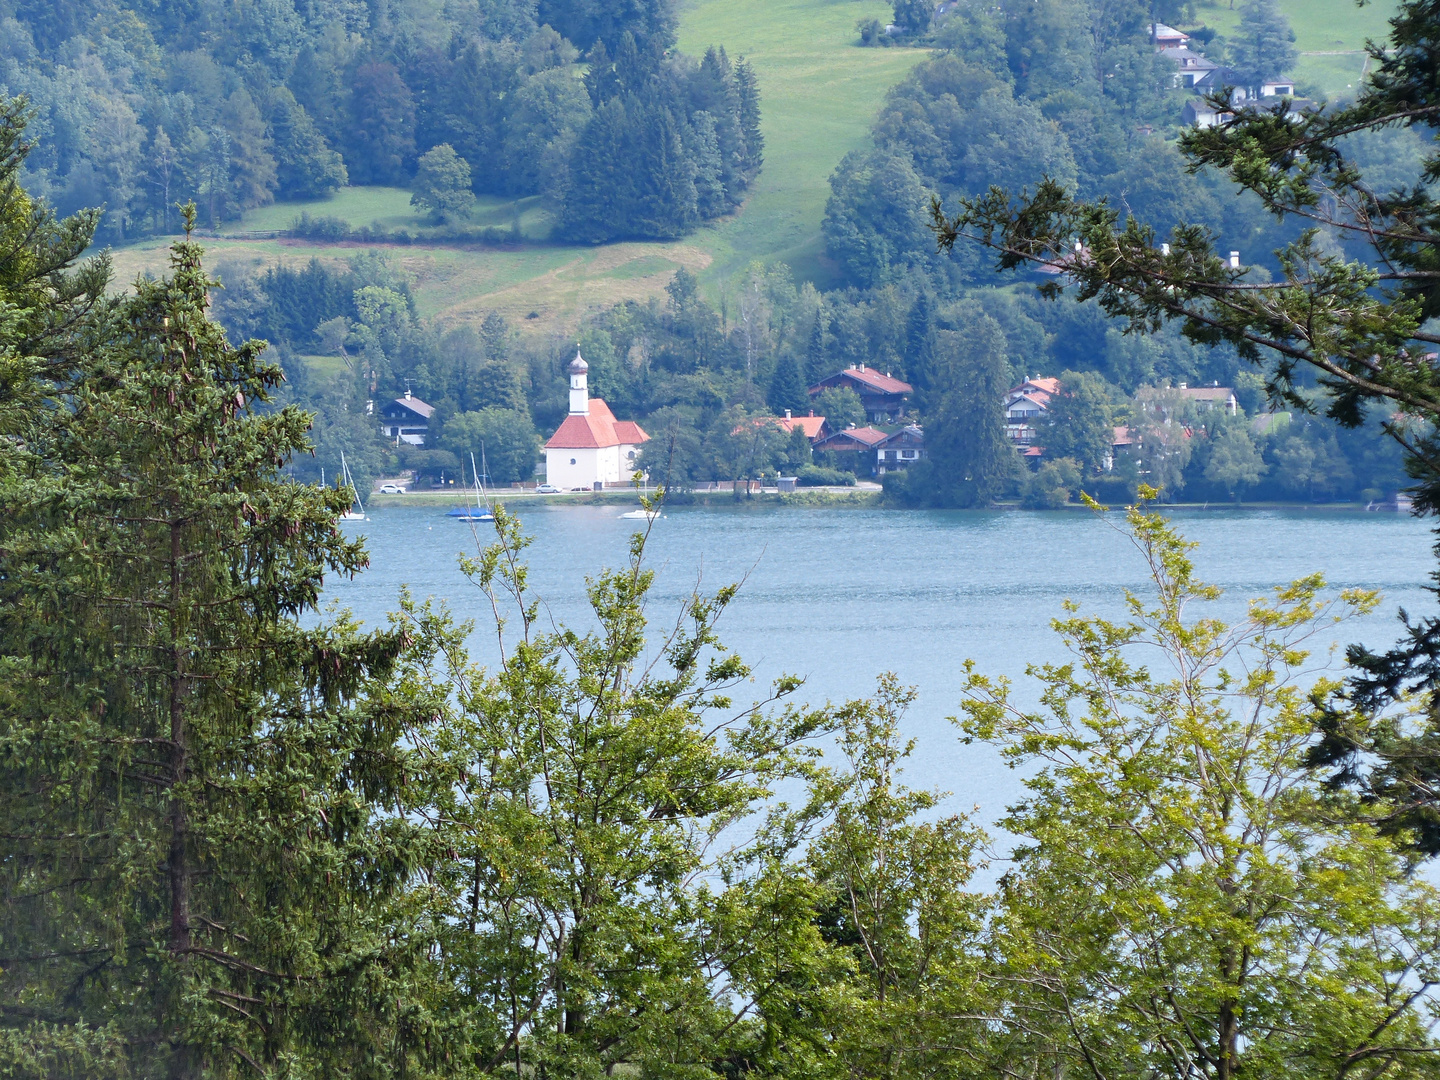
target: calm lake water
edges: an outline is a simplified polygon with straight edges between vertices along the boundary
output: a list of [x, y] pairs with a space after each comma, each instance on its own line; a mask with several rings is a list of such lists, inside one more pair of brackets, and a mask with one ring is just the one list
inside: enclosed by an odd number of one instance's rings
[[[866, 695], [881, 672], [892, 671], [921, 694], [905, 725], [918, 744], [905, 778], [913, 787], [937, 787], [954, 793], [947, 803], [991, 823], [1022, 793], [1019, 780], [988, 747], [964, 746], [947, 718], [957, 713], [962, 660], [973, 657], [982, 671], [1023, 680], [1026, 663], [1062, 658], [1064, 651], [1049, 625], [1068, 598], [1095, 612], [1120, 617], [1125, 588], [1143, 592], [1148, 581], [1142, 557], [1112, 525], [1084, 512], [909, 512], [772, 508], [672, 508], [653, 528], [649, 559], [658, 576], [650, 607], [651, 625], [663, 629], [698, 580], [703, 590], [748, 577], [721, 625], [722, 636], [764, 679], [785, 671], [805, 676], [811, 701]], [[1423, 587], [1434, 568], [1428, 526], [1408, 516], [1327, 510], [1212, 510], [1173, 513], [1184, 533], [1201, 544], [1194, 557], [1201, 577], [1226, 591], [1211, 611], [1222, 618], [1241, 615], [1248, 598], [1318, 569], [1336, 586], [1379, 589], [1386, 599], [1376, 615], [1338, 628], [1338, 641], [1385, 645], [1396, 639], [1396, 612], [1431, 613], [1436, 603]], [[405, 585], [419, 597], [440, 597], [484, 631], [489, 606], [457, 569], [458, 555], [475, 550], [470, 526], [444, 517], [440, 507], [387, 507], [344, 527], [367, 536], [372, 568], [357, 580], [332, 582], [327, 594], [368, 622], [380, 623]], [[533, 543], [527, 552], [532, 585], [555, 619], [583, 629], [592, 626], [584, 594], [586, 576], [623, 563], [629, 538], [641, 522], [621, 520], [622, 507], [522, 506], [518, 510]], [[489, 659], [492, 639], [478, 632], [473, 641], [476, 659]]]

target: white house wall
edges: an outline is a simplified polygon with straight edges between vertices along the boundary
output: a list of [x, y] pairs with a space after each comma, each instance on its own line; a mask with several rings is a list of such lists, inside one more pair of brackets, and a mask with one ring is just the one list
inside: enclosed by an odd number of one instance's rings
[[578, 488], [592, 489], [595, 482], [616, 483], [629, 480], [634, 467], [634, 456], [638, 451], [638, 446], [622, 445], [609, 447], [581, 449], [547, 448], [546, 453], [546, 482], [563, 490]]

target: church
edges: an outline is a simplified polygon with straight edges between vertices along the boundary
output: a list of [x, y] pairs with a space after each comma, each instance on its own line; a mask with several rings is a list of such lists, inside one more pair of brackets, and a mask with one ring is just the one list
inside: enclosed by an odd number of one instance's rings
[[636, 467], [636, 459], [640, 446], [650, 438], [635, 422], [617, 421], [604, 399], [588, 397], [588, 365], [578, 351], [570, 366], [569, 414], [545, 446], [546, 482], [562, 490], [597, 489], [603, 484], [629, 481]]

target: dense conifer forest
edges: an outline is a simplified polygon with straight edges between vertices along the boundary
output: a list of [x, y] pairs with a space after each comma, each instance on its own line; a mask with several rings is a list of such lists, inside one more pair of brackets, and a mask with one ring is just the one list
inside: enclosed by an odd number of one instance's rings
[[674, 53], [674, 14], [668, 0], [637, 3], [620, 16], [585, 3], [364, 4], [344, 1], [297, 5], [165, 4], [135, 6], [68, 0], [58, 5], [21, 2], [0, 9], [0, 87], [30, 100], [39, 147], [26, 165], [26, 186], [63, 212], [103, 205], [99, 238], [115, 242], [178, 229], [177, 203], [193, 198], [211, 225], [273, 201], [323, 197], [345, 185], [410, 184], [438, 148], [469, 166], [461, 186], [479, 194], [542, 195], [563, 208], [567, 227], [583, 240], [679, 236], [702, 220], [732, 211], [762, 163], [758, 90], [752, 71], [717, 47], [698, 60]]

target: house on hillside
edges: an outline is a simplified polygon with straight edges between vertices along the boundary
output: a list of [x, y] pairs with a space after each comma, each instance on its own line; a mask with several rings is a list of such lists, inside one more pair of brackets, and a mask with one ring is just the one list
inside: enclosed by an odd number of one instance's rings
[[832, 432], [825, 417], [815, 415], [813, 410], [806, 416], [798, 417], [792, 416], [792, 411], [787, 409], [782, 417], [763, 417], [755, 419], [757, 423], [771, 423], [792, 433], [797, 429], [803, 432], [812, 444], [829, 436]]
[[616, 484], [629, 480], [636, 467], [637, 451], [650, 438], [635, 422], [617, 421], [604, 399], [588, 397], [588, 365], [577, 349], [577, 355], [570, 365], [570, 412], [555, 433], [545, 444], [546, 478], [548, 483], [563, 490], [598, 489], [607, 483]]
[[1216, 127], [1234, 118], [1233, 111], [1220, 110], [1204, 98], [1191, 98], [1183, 106], [1181, 119], [1183, 124], [1190, 127], [1207, 128]]
[[1220, 66], [1202, 55], [1184, 46], [1169, 48], [1161, 48], [1158, 53], [1163, 57], [1177, 63], [1179, 69], [1174, 75], [1174, 85], [1188, 89], [1196, 87], [1196, 82], [1206, 77]]
[[1182, 397], [1195, 403], [1198, 410], [1203, 412], [1220, 407], [1233, 416], [1238, 414], [1238, 401], [1232, 388], [1220, 386], [1217, 381], [1210, 387], [1189, 388], [1186, 383], [1180, 383], [1178, 389]]
[[423, 448], [429, 431], [429, 423], [435, 407], [413, 396], [407, 387], [405, 395], [386, 403], [380, 410], [382, 436], [393, 440], [397, 446], [404, 444]]
[[1008, 392], [1005, 399], [1006, 423], [1007, 436], [1020, 448], [1029, 447], [1034, 441], [1037, 427], [1047, 411], [1052, 398], [1060, 392], [1060, 381], [1054, 377], [1028, 378]]
[[923, 430], [919, 425], [911, 424], [889, 435], [875, 446], [877, 473], [882, 476], [887, 472], [900, 471], [926, 457]]
[[812, 398], [827, 388], [850, 388], [859, 395], [868, 419], [874, 422], [894, 421], [904, 416], [909, 395], [914, 392], [911, 384], [862, 365], [854, 365], [822, 380], [808, 390]]

